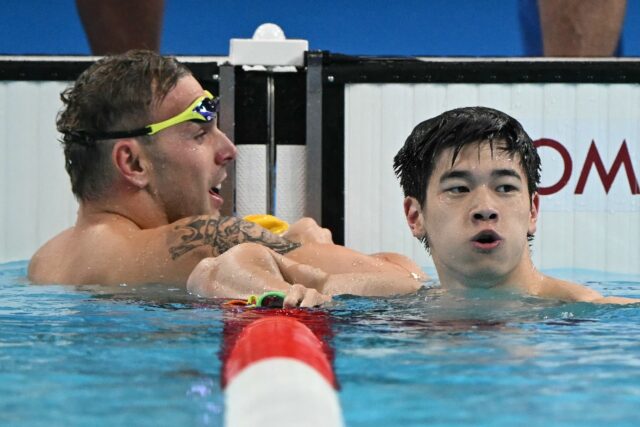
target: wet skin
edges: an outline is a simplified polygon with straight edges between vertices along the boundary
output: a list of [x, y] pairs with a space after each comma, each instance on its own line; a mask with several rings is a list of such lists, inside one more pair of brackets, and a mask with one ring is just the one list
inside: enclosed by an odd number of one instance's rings
[[[148, 138], [121, 138], [114, 142], [111, 157], [114, 175], [110, 188], [100, 198], [81, 201], [76, 224], [52, 239], [36, 252], [30, 263], [29, 278], [33, 283], [106, 284], [170, 283], [178, 285], [186, 283], [190, 274], [201, 260], [210, 259], [200, 270], [198, 289], [203, 296], [237, 297], [266, 290], [279, 289], [295, 292], [294, 303], [314, 305], [326, 301], [319, 291], [331, 294], [342, 292], [389, 294], [415, 291], [423, 274], [415, 264], [395, 253], [371, 257], [332, 244], [330, 233], [308, 218], [297, 221], [280, 237], [257, 225], [234, 217], [221, 217], [218, 211], [224, 200], [212, 189], [219, 186], [226, 177], [226, 166], [236, 157], [236, 148], [217, 127], [217, 122], [182, 122], [167, 128]], [[191, 75], [180, 79], [161, 102], [152, 105], [151, 122], [157, 123], [179, 114], [206, 92]], [[318, 286], [307, 293], [303, 288], [290, 286], [299, 283]], [[294, 252], [299, 261], [285, 259], [283, 255]], [[335, 274], [362, 274], [339, 279]], [[342, 283], [351, 284], [347, 290]]]
[[[217, 120], [210, 122], [186, 122], [166, 129], [158, 133], [152, 141], [153, 147], [147, 151], [154, 169], [149, 187], [150, 192], [167, 217], [167, 222], [173, 222], [189, 216], [218, 214], [223, 201], [219, 195], [209, 190], [222, 184], [226, 177], [226, 165], [236, 158], [237, 151], [234, 145], [217, 126]], [[204, 94], [203, 88], [191, 75], [181, 79], [174, 89], [170, 91], [153, 115], [153, 123], [175, 116], [181, 112], [196, 99]]]
[[412, 211], [413, 218], [409, 218], [413, 234], [417, 237], [428, 236], [432, 256], [442, 282], [474, 287], [493, 287], [516, 282], [520, 276], [529, 274], [532, 268], [526, 235], [535, 233], [538, 213], [537, 208], [537, 195], [529, 196], [527, 188], [527, 179], [519, 160], [499, 149], [498, 143], [492, 149], [488, 143], [468, 145], [462, 149], [452, 165], [452, 149], [445, 150], [440, 156], [429, 181], [424, 208], [413, 206]]
[[529, 194], [526, 175], [520, 163], [519, 157], [510, 155], [499, 149], [505, 142], [493, 141], [493, 149], [485, 140], [464, 147], [452, 163], [453, 154], [451, 149], [443, 151], [437, 161], [426, 190], [426, 199], [422, 207], [415, 198], [407, 197], [404, 202], [405, 215], [413, 235], [419, 238], [427, 237], [432, 256], [443, 288], [466, 287], [510, 289], [530, 295], [566, 301], [624, 304], [640, 302], [634, 299], [610, 296], [604, 297], [588, 287], [547, 276], [536, 270], [531, 259], [527, 235], [535, 234], [539, 208], [538, 193]]
[[[283, 254], [300, 246], [255, 225], [232, 217], [220, 217], [218, 209], [224, 201], [210, 189], [220, 185], [226, 176], [226, 166], [236, 157], [236, 148], [214, 122], [183, 122], [165, 129], [148, 138], [124, 138], [114, 141], [111, 158], [114, 175], [109, 190], [99, 197], [81, 201], [76, 224], [53, 238], [35, 253], [29, 265], [29, 279], [35, 283], [62, 283], [75, 284], [98, 283], [112, 284], [123, 283], [186, 283], [189, 274], [202, 258], [219, 255], [235, 245], [245, 242], [258, 242]], [[205, 93], [201, 85], [191, 76], [182, 77], [162, 101], [151, 106], [151, 122], [160, 122], [176, 115]]]

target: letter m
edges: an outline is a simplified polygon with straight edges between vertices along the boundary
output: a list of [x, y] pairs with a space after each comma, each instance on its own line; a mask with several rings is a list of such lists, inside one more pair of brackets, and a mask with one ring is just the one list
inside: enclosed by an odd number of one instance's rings
[[625, 139], [623, 142], [613, 162], [611, 169], [607, 172], [598, 151], [594, 141], [592, 140], [575, 190], [575, 194], [583, 194], [586, 183], [592, 166], [595, 166], [597, 172], [603, 185], [607, 195], [621, 166], [624, 165], [624, 167], [632, 195], [640, 194], [640, 187], [634, 171], [628, 148]]

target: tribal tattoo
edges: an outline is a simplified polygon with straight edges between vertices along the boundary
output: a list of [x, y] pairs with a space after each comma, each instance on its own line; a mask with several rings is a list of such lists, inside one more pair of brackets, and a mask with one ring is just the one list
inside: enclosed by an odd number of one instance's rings
[[239, 244], [248, 242], [257, 243], [269, 248], [280, 254], [285, 254], [301, 246], [301, 245], [274, 234], [254, 223], [248, 222], [236, 217], [226, 217], [214, 218], [201, 216], [196, 218], [192, 218], [189, 222], [177, 226], [173, 229], [180, 234], [180, 242], [176, 245], [169, 248], [172, 259], [176, 259], [194, 249], [203, 246], [210, 246], [213, 250], [213, 256], [217, 256]]

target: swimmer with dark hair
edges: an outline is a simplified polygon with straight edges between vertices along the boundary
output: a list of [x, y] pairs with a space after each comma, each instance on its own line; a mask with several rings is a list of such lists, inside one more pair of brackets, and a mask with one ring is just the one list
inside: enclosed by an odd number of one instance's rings
[[447, 111], [416, 126], [394, 159], [394, 168], [404, 192], [404, 211], [411, 233], [422, 242], [433, 259], [441, 285], [444, 289], [457, 287], [513, 290], [524, 294], [560, 300], [623, 304], [640, 302], [640, 300], [611, 296], [606, 297], [587, 287], [547, 276], [537, 271], [531, 259], [529, 241], [534, 238], [539, 212], [539, 196], [537, 191], [540, 178], [540, 159], [531, 139], [517, 120], [500, 111], [483, 107], [469, 107]]

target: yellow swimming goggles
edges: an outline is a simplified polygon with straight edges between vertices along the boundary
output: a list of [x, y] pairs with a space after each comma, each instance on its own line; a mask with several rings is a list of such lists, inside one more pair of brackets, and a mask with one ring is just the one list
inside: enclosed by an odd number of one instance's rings
[[184, 122], [193, 120], [197, 121], [208, 122], [215, 120], [219, 111], [219, 98], [215, 97], [209, 92], [205, 90], [205, 95], [198, 98], [182, 112], [175, 116], [163, 121], [145, 126], [146, 127], [125, 131], [112, 131], [93, 134], [94, 137], [100, 139], [109, 139], [133, 137], [148, 135], [153, 135], [167, 128]]

